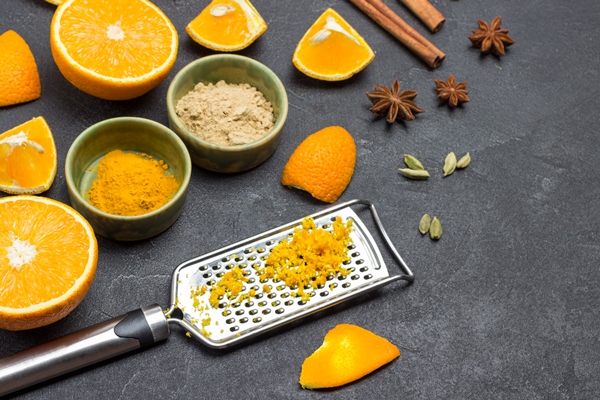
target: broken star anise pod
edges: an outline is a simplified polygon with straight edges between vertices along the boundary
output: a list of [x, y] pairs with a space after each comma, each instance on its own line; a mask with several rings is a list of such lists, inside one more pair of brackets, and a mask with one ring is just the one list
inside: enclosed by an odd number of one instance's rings
[[471, 31], [474, 33], [469, 38], [473, 46], [480, 48], [482, 53], [486, 54], [490, 52], [498, 56], [505, 54], [505, 48], [515, 43], [513, 39], [508, 36], [508, 29], [501, 29], [501, 16], [494, 18], [490, 26], [484, 21], [478, 20], [479, 29]]
[[400, 85], [397, 79], [392, 83], [391, 90], [385, 86], [374, 84], [375, 91], [366, 93], [368, 98], [373, 104], [369, 110], [378, 116], [386, 116], [386, 120], [391, 124], [397, 119], [403, 121], [409, 121], [415, 119], [414, 113], [421, 113], [425, 111], [417, 106], [412, 100], [417, 96], [418, 91], [408, 91], [400, 92]]
[[436, 90], [439, 98], [444, 101], [447, 101], [450, 107], [456, 107], [458, 104], [467, 102], [470, 100], [468, 96], [469, 91], [466, 90], [467, 82], [463, 82], [457, 83], [452, 73], [446, 81], [435, 79], [434, 81], [436, 85]]

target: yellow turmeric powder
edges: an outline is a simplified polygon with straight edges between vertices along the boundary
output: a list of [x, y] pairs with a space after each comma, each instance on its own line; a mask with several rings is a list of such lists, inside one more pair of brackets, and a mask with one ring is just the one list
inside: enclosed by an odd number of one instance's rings
[[161, 160], [157, 160], [148, 155], [114, 150], [105, 155], [99, 163], [97, 177], [93, 182], [91, 188], [88, 193], [88, 197], [91, 204], [103, 211], [112, 214], [127, 216], [141, 215], [157, 209], [168, 202], [180, 186], [174, 176], [165, 174], [169, 167]]

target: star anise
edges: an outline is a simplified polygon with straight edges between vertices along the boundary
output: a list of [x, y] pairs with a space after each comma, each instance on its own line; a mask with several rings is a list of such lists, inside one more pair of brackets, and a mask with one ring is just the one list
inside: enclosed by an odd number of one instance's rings
[[444, 81], [436, 79], [434, 81], [436, 85], [436, 90], [439, 98], [444, 101], [448, 101], [449, 107], [455, 107], [461, 103], [467, 102], [470, 100], [468, 96], [469, 91], [466, 90], [467, 82], [461, 82], [457, 84], [453, 75], [451, 74], [447, 80], [448, 81]]
[[425, 111], [417, 106], [412, 100], [417, 96], [418, 91], [408, 91], [400, 92], [400, 85], [397, 79], [393, 83], [390, 89], [381, 85], [374, 84], [375, 91], [366, 93], [368, 98], [374, 104], [369, 110], [378, 116], [386, 116], [386, 120], [391, 124], [397, 119], [403, 121], [409, 121], [415, 119], [414, 113], [421, 113]]
[[501, 29], [501, 16], [494, 18], [490, 26], [484, 21], [478, 20], [479, 29], [471, 31], [474, 33], [469, 38], [474, 47], [479, 47], [482, 53], [486, 54], [490, 52], [498, 56], [505, 54], [505, 48], [515, 43], [513, 39], [508, 36], [508, 29]]

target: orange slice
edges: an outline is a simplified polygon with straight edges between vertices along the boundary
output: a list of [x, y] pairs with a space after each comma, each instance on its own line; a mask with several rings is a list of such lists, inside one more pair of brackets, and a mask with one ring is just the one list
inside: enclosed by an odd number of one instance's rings
[[91, 287], [96, 269], [98, 249], [96, 239], [89, 223], [78, 213], [70, 207], [57, 201], [42, 197], [22, 195], [0, 198], [0, 329], [21, 330], [34, 328], [50, 324], [68, 315], [83, 299]]
[[247, 47], [266, 31], [267, 25], [259, 13], [248, 0], [213, 0], [197, 17], [188, 24], [186, 31], [194, 41], [208, 48], [218, 51], [228, 52], [240, 50]]
[[170, 71], [176, 59], [178, 47], [178, 38], [176, 30], [168, 18], [157, 6], [146, 0], [130, 0], [126, 1], [114, 0], [95, 1], [81, 0], [63, 0], [57, 8], [51, 23], [50, 39], [52, 54], [59, 69], [68, 81], [81, 90], [96, 97], [109, 100], [125, 100], [140, 96], [160, 84]]
[[305, 34], [298, 44], [293, 55], [293, 64], [302, 72], [310, 77], [322, 80], [335, 81], [347, 79], [364, 69], [374, 59], [375, 54], [363, 38], [333, 9], [329, 8], [318, 18]]
[[352, 178], [356, 161], [356, 146], [350, 133], [340, 126], [330, 126], [310, 135], [300, 144], [292, 154], [284, 168], [281, 181], [282, 185], [294, 187], [308, 192], [314, 197], [324, 202], [333, 203], [341, 196]]
[[0, 106], [5, 106], [17, 104], [30, 101], [37, 99], [41, 96], [41, 84], [36, 62], [32, 53], [28, 45], [22, 37], [18, 35], [15, 31], [10, 30], [0, 35]]
[[48, 125], [43, 117], [36, 117], [29, 121], [7, 131], [0, 135], [0, 191], [15, 194], [35, 194], [43, 192], [49, 189], [53, 182], [57, 171], [57, 155], [53, 136]]
[[400, 352], [398, 348], [387, 340], [363, 328], [348, 324], [340, 324], [326, 334], [322, 346], [306, 359], [303, 363], [299, 382], [304, 389], [315, 389], [337, 387], [354, 381], [370, 373], [400, 356]]

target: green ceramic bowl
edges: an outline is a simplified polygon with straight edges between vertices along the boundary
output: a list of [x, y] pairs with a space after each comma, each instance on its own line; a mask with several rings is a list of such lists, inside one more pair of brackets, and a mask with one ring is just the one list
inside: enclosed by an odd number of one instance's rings
[[[288, 110], [288, 100], [284, 86], [274, 72], [260, 62], [244, 56], [228, 54], [217, 54], [208, 56], [195, 60], [179, 71], [170, 84], [166, 101], [170, 128], [185, 142], [193, 163], [205, 169], [218, 172], [238, 172], [254, 168], [262, 163], [271, 156], [279, 144], [281, 131], [286, 121]], [[187, 129], [176, 114], [175, 109], [178, 101], [195, 87], [199, 82], [216, 84], [220, 79], [230, 84], [246, 83], [258, 89], [272, 105], [275, 119], [274, 127], [262, 138], [252, 143], [232, 146], [224, 146], [211, 143], [201, 139]]]
[[[79, 135], [72, 144], [67, 154], [65, 166], [65, 174], [70, 197], [71, 205], [87, 219], [92, 226], [96, 234], [115, 240], [128, 241], [145, 239], [157, 235], [171, 226], [180, 215], [184, 207], [192, 166], [188, 151], [178, 136], [165, 126], [147, 119], [131, 117], [121, 117], [102, 121], [88, 128]], [[165, 161], [179, 184], [179, 189], [168, 203], [151, 212], [137, 216], [122, 216], [106, 213], [90, 204], [87, 195], [90, 187], [97, 174], [97, 164], [107, 153], [116, 149], [144, 153]]]

